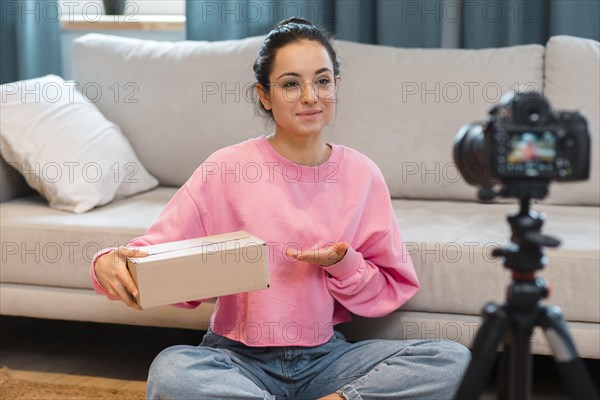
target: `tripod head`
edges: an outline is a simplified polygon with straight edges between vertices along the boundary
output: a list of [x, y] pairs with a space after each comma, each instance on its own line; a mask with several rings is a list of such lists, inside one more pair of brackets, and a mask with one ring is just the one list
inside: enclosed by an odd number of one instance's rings
[[544, 254], [543, 247], [557, 247], [561, 244], [558, 239], [541, 234], [541, 230], [544, 220], [543, 216], [530, 208], [530, 202], [532, 198], [543, 198], [547, 195], [549, 182], [539, 182], [516, 181], [505, 184], [497, 193], [488, 188], [482, 188], [479, 195], [480, 199], [490, 199], [496, 196], [509, 197], [517, 197], [520, 201], [520, 209], [518, 213], [510, 214], [507, 219], [511, 227], [512, 232], [510, 244], [504, 248], [497, 248], [491, 253], [495, 257], [504, 257], [504, 266], [513, 272], [513, 278], [533, 279], [536, 271], [544, 268], [547, 264], [547, 259]]

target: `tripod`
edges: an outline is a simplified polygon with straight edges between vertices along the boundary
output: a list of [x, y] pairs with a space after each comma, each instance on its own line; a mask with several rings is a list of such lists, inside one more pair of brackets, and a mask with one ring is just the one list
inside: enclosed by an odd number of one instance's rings
[[547, 262], [543, 252], [543, 247], [556, 247], [561, 243], [556, 239], [542, 235], [540, 231], [543, 224], [543, 218], [529, 207], [530, 196], [521, 196], [520, 201], [520, 212], [509, 216], [508, 220], [512, 230], [511, 244], [507, 247], [494, 250], [493, 256], [504, 258], [504, 265], [512, 271], [512, 280], [508, 287], [506, 303], [499, 305], [492, 303], [486, 305], [483, 310], [483, 323], [476, 335], [472, 348], [472, 359], [454, 399], [474, 399], [480, 396], [489, 378], [499, 344], [503, 342], [503, 352], [500, 360], [498, 380], [498, 399], [529, 399], [531, 394], [531, 369], [530, 338], [535, 327], [540, 326], [543, 330], [553, 352], [561, 380], [572, 399], [599, 399], [584, 363], [579, 358], [565, 321], [559, 308], [543, 305], [542, 300], [548, 296], [549, 290], [544, 280], [535, 276], [535, 272], [542, 269]]

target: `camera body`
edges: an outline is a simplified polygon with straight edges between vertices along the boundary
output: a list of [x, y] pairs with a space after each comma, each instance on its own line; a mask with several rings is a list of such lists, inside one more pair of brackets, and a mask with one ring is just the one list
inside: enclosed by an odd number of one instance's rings
[[490, 109], [487, 122], [464, 125], [457, 135], [454, 146], [454, 160], [464, 178], [468, 183], [486, 188], [490, 188], [498, 183], [527, 185], [546, 184], [553, 180], [560, 181], [575, 181], [588, 179], [589, 173], [590, 145], [590, 135], [585, 117], [580, 112], [553, 111], [544, 96], [537, 92], [511, 92], [502, 98], [499, 104]]

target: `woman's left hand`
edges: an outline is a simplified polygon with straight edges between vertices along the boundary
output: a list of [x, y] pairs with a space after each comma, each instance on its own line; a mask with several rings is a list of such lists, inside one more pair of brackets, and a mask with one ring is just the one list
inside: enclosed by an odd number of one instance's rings
[[346, 242], [338, 242], [319, 249], [298, 250], [290, 248], [286, 249], [286, 255], [297, 260], [325, 267], [333, 265], [343, 259], [350, 245]]

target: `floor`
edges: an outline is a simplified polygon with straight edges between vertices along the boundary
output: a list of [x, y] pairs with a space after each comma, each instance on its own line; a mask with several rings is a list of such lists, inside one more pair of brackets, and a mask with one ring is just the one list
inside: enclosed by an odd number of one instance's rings
[[183, 343], [196, 344], [201, 340], [203, 333], [197, 331], [103, 324], [10, 317], [1, 316], [0, 321], [0, 367], [7, 367], [14, 371], [14, 378], [41, 380], [47, 382], [139, 390], [145, 390], [145, 382], [148, 368], [153, 359], [162, 349], [171, 345]]
[[[203, 332], [185, 330], [48, 320], [1, 316], [0, 321], [0, 367], [7, 367], [13, 370], [15, 378], [110, 388], [144, 390], [147, 371], [152, 360], [163, 348], [177, 344], [197, 344], [201, 339]], [[562, 399], [566, 398], [551, 357], [535, 356], [534, 361], [533, 399]], [[586, 364], [595, 378], [596, 387], [600, 389], [600, 360], [587, 360]], [[493, 398], [493, 382], [491, 382], [483, 398]]]

